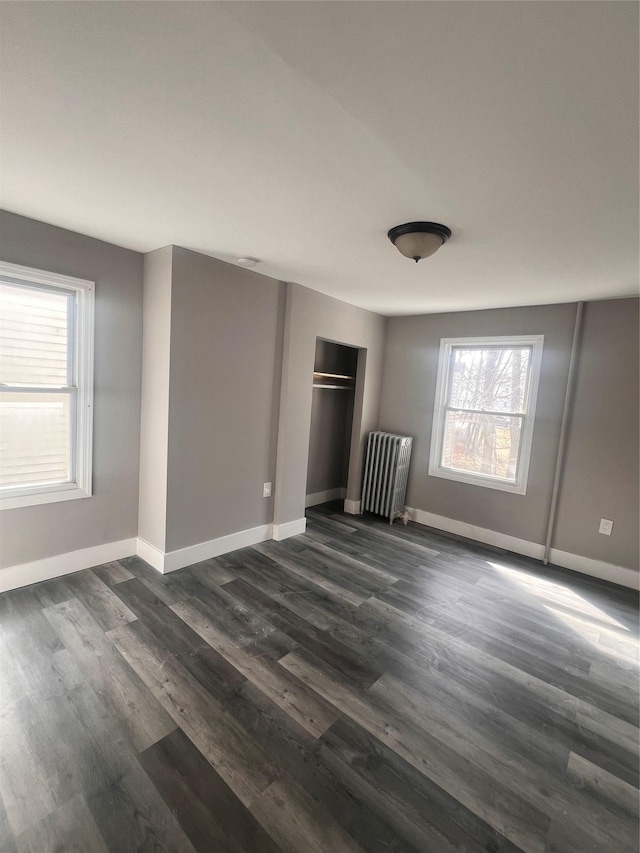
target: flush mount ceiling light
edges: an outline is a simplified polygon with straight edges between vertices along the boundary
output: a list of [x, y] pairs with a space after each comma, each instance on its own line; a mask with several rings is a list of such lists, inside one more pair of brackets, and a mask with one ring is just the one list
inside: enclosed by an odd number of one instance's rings
[[430, 222], [412, 222], [397, 226], [389, 230], [388, 237], [402, 255], [417, 262], [422, 259], [432, 255], [451, 237], [451, 229], [441, 224]]

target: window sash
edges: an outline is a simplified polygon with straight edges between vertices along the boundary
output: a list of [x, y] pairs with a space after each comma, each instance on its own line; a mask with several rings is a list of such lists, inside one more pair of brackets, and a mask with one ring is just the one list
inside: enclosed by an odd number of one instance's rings
[[[521, 414], [509, 415], [487, 412], [471, 412], [467, 410], [446, 408], [443, 423], [440, 464], [443, 469], [465, 476], [486, 478], [494, 482], [500, 482], [513, 485], [517, 483], [520, 464], [525, 417]], [[491, 426], [494, 431], [494, 444], [490, 448], [492, 462], [496, 468], [503, 467], [506, 471], [513, 470], [513, 475], [495, 473], [482, 469], [486, 462], [485, 456], [486, 448], [482, 444], [482, 455], [477, 454], [466, 457], [480, 465], [481, 470], [454, 464], [454, 460], [458, 425], [455, 420], [455, 415], [465, 415], [471, 414], [490, 421], [498, 418], [502, 421], [515, 421], [519, 424], [516, 439], [516, 446], [515, 464], [512, 464], [511, 443], [508, 447], [508, 457], [504, 458], [507, 447], [498, 445], [498, 433], [508, 429], [511, 434], [511, 425], [492, 423]], [[474, 425], [483, 430], [482, 420]], [[454, 414], [454, 421], [450, 423], [449, 414]], [[466, 427], [473, 426], [467, 422]]]
[[[531, 372], [533, 352], [532, 344], [522, 345], [515, 343], [494, 345], [488, 344], [464, 345], [452, 345], [449, 350], [446, 385], [446, 405], [450, 405], [453, 392], [453, 387], [455, 375], [455, 361], [457, 352], [479, 352], [488, 351], [526, 350], [530, 353], [523, 395], [522, 411], [511, 413], [504, 412], [503, 414], [526, 415], [527, 407], [530, 394]], [[452, 408], [467, 411], [475, 411], [479, 413], [488, 413], [493, 410], [472, 409], [462, 406], [452, 406]]]
[[[67, 302], [66, 321], [67, 332], [66, 349], [66, 388], [77, 384], [76, 372], [76, 311], [78, 298], [77, 293], [61, 287], [56, 287], [46, 284], [26, 283], [5, 275], [0, 275], [0, 284], [5, 284], [15, 289], [22, 289], [26, 291], [36, 291], [53, 293], [65, 297]], [[27, 384], [0, 382], [0, 387], [14, 387], [18, 385], [23, 388], [30, 387], [65, 387], [46, 384]]]
[[[439, 355], [428, 475], [521, 494], [526, 494], [531, 449], [544, 336], [540, 335], [466, 339], [462, 338], [441, 339]], [[504, 411], [492, 409], [479, 409], [450, 405], [456, 351], [498, 350], [498, 349], [529, 349], [530, 353], [522, 406], [523, 411]], [[446, 423], [448, 413], [474, 414], [491, 417], [519, 418], [521, 425], [516, 465], [515, 480], [484, 473], [449, 467], [444, 464]]]
[[29, 482], [19, 486], [8, 485], [0, 488], [0, 509], [86, 497], [91, 496], [92, 464], [93, 365], [94, 282], [47, 272], [0, 261], [0, 280], [15, 287], [59, 292], [67, 296], [67, 385], [21, 385], [8, 383], [0, 385], [0, 393], [39, 395], [67, 395], [69, 402], [68, 458], [70, 479], [64, 482], [46, 483]]
[[526, 412], [512, 412], [499, 410], [477, 409], [455, 406], [445, 405], [442, 410], [446, 411], [461, 412], [473, 414], [488, 415], [492, 415], [506, 417], [515, 417], [525, 419], [527, 416]]
[[10, 497], [35, 493], [43, 489], [66, 484], [77, 485], [77, 475], [78, 455], [76, 451], [78, 440], [78, 389], [74, 386], [61, 387], [57, 386], [24, 386], [2, 385], [0, 389], [0, 398], [18, 394], [32, 396], [35, 400], [39, 397], [63, 396], [68, 398], [68, 410], [67, 463], [69, 475], [67, 479], [50, 482], [34, 479], [21, 484], [10, 484], [0, 485], [0, 497]]

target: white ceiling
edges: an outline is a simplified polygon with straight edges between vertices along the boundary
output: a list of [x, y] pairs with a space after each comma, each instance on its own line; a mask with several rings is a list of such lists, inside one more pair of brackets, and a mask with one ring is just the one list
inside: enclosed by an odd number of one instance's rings
[[[231, 261], [244, 254], [261, 258], [258, 270], [388, 315], [617, 297], [638, 293], [638, 4], [631, 2], [114, 2], [2, 2], [2, 205], [7, 209], [144, 252], [173, 243]], [[418, 218], [448, 224], [454, 236], [435, 256], [416, 265], [399, 255], [386, 238], [388, 228]]]

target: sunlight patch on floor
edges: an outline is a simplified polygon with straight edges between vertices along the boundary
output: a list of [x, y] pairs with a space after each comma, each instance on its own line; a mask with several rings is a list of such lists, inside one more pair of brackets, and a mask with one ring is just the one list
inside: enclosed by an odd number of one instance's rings
[[[601, 609], [592, 604], [583, 597], [572, 590], [564, 583], [538, 577], [533, 574], [497, 563], [488, 561], [491, 566], [507, 579], [516, 583], [521, 590], [541, 599], [541, 604], [548, 609], [552, 608], [553, 604], [566, 607], [575, 613], [586, 619], [590, 617], [600, 623], [611, 626], [620, 631], [628, 632], [628, 628]], [[592, 628], [603, 629], [592, 624]]]
[[545, 604], [545, 608], [584, 639], [594, 646], [602, 654], [617, 662], [622, 669], [633, 669], [634, 662], [637, 666], [640, 662], [640, 642], [629, 634], [623, 636], [616, 630], [611, 630], [604, 627], [595, 627], [591, 621], [555, 608]]

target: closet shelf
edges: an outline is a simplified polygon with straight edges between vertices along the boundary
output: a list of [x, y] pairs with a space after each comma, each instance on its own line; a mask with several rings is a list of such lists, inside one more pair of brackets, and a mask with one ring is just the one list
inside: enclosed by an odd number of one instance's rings
[[349, 375], [340, 374], [314, 371], [313, 377], [315, 382], [316, 379], [336, 379], [348, 381], [355, 381], [355, 376]]
[[313, 388], [340, 390], [353, 390], [355, 387], [355, 376], [346, 374], [342, 374], [319, 371], [314, 371], [313, 376]]
[[353, 390], [354, 385], [348, 385], [346, 384], [342, 385], [322, 384], [313, 382], [313, 388], [324, 389], [349, 390]]

